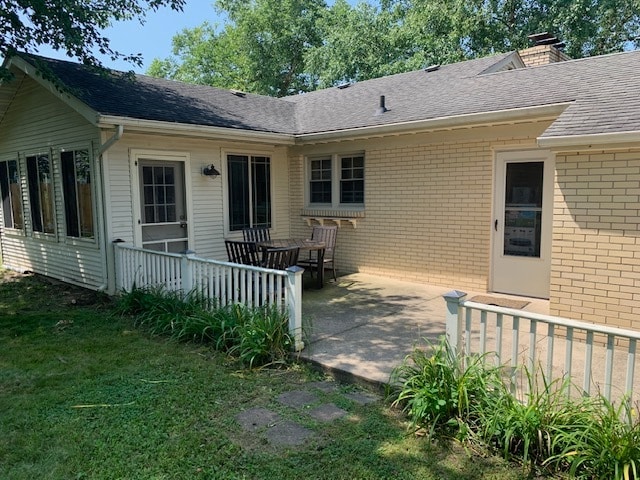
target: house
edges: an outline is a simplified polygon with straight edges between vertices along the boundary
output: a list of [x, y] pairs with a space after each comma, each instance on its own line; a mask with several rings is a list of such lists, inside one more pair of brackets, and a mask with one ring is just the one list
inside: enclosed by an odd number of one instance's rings
[[[94, 289], [114, 290], [113, 241], [122, 240], [147, 248], [177, 252], [189, 249], [204, 257], [226, 259], [223, 239], [238, 237], [243, 226], [269, 225], [272, 237], [305, 237], [313, 224], [339, 224], [337, 263], [341, 271], [358, 271], [462, 289], [549, 298], [551, 314], [636, 329], [640, 324], [640, 169], [640, 51], [549, 63], [564, 58], [548, 46], [420, 70], [280, 99], [141, 76], [104, 75], [76, 63], [22, 55], [4, 61], [16, 78], [0, 86], [0, 189], [2, 196], [0, 248], [5, 267], [33, 271]], [[37, 65], [45, 65], [59, 81], [52, 83], [38, 73]]]

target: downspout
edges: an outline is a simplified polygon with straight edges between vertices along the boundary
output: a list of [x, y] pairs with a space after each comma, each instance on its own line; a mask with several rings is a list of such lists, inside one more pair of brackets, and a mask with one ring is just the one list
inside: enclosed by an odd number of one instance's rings
[[106, 279], [106, 283], [99, 286], [99, 291], [107, 291], [109, 287], [109, 269], [108, 248], [109, 246], [107, 238], [107, 220], [105, 188], [103, 161], [103, 154], [118, 141], [122, 138], [124, 131], [123, 124], [116, 125], [116, 132], [103, 144], [98, 147], [98, 164], [100, 179], [100, 194], [102, 205], [102, 236], [103, 250], [105, 254], [104, 261], [105, 272], [107, 276]]

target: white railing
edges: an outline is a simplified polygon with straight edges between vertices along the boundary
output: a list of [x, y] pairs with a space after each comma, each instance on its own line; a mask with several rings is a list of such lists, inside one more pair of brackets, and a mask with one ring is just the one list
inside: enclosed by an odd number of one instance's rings
[[285, 271], [269, 269], [201, 258], [191, 254], [176, 254], [147, 250], [122, 243], [114, 243], [116, 272], [116, 290], [129, 292], [135, 287], [158, 287], [169, 291], [196, 292], [211, 300], [212, 305], [224, 306], [240, 302], [250, 307], [266, 305], [275, 305], [288, 313], [290, 335], [294, 338], [296, 352], [303, 349], [301, 312], [302, 292], [302, 267], [291, 267]]
[[637, 401], [640, 390], [640, 379], [636, 379], [635, 372], [638, 361], [635, 348], [640, 337], [640, 332], [545, 315], [520, 310], [491, 306], [465, 300], [465, 292], [453, 291], [444, 295], [447, 305], [446, 335], [451, 345], [466, 354], [491, 354], [500, 365], [509, 365], [515, 380], [517, 366], [526, 365], [529, 371], [533, 372], [540, 368], [548, 381], [558, 378], [570, 378], [573, 384], [581, 389], [580, 394], [591, 394], [596, 390], [610, 401], [626, 397], [629, 402]]

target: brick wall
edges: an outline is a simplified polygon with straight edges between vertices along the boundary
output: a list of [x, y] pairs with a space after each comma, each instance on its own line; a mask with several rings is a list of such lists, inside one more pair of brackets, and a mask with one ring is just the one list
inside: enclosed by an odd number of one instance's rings
[[550, 301], [552, 314], [634, 329], [640, 328], [640, 150], [614, 153], [594, 152], [558, 155], [556, 162], [556, 180], [554, 210], [553, 256]]
[[[459, 289], [484, 291], [488, 285], [490, 250], [494, 147], [507, 144], [511, 146], [522, 144], [532, 145], [537, 133], [521, 133], [542, 131], [542, 125], [496, 129], [487, 128], [475, 135], [472, 128], [454, 135], [436, 134], [399, 137], [360, 143], [335, 144], [324, 148], [334, 152], [364, 150], [365, 154], [365, 217], [357, 220], [356, 229], [345, 223], [339, 228], [336, 253], [338, 269], [343, 272], [364, 272]], [[310, 231], [299, 215], [303, 205], [303, 189], [294, 188], [292, 192], [292, 235], [308, 235]], [[304, 183], [303, 168], [304, 155], [312, 153], [310, 149], [302, 149], [300, 154], [291, 156], [291, 182], [300, 185]], [[497, 134], [507, 132], [503, 138]]]

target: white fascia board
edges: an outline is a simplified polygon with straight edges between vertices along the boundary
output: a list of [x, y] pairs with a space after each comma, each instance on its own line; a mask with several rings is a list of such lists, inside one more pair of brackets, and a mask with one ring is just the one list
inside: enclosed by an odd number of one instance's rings
[[537, 138], [537, 142], [540, 147], [552, 149], [556, 150], [560, 149], [589, 148], [593, 146], [620, 145], [629, 144], [640, 144], [640, 131], [629, 131], [623, 132], [578, 135], [554, 136], [545, 137], [543, 136]]
[[219, 139], [224, 140], [233, 140], [258, 143], [267, 143], [277, 145], [294, 145], [294, 135], [268, 132], [191, 124], [174, 123], [114, 116], [99, 116], [98, 126], [104, 128], [112, 128], [117, 125], [122, 125], [128, 132], [151, 133], [166, 135], [171, 135]]
[[72, 95], [70, 92], [57, 87], [51, 82], [43, 78], [38, 73], [35, 67], [18, 56], [14, 56], [8, 61], [7, 66], [12, 66], [24, 72], [43, 87], [82, 116], [93, 125], [97, 125], [99, 114], [84, 103]]
[[441, 117], [432, 119], [403, 122], [374, 126], [353, 128], [334, 131], [296, 135], [296, 145], [301, 145], [326, 142], [375, 137], [408, 133], [415, 133], [435, 130], [471, 127], [509, 123], [532, 120], [554, 119], [566, 109], [570, 102], [496, 111]]

